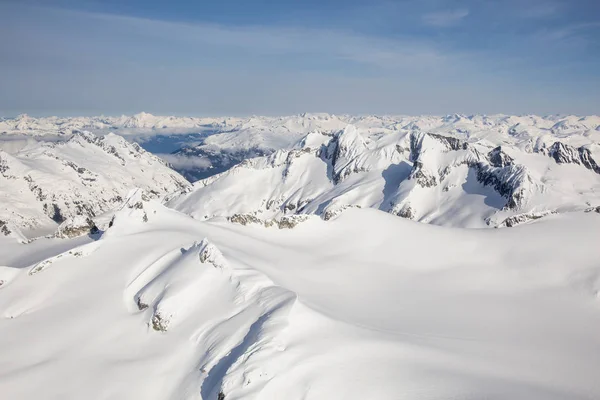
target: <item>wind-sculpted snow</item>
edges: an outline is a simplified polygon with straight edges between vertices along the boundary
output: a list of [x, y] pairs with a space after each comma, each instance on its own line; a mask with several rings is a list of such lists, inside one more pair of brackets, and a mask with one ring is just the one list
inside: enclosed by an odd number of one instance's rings
[[279, 150], [269, 156], [247, 160], [225, 172], [197, 182], [192, 189], [168, 197], [167, 205], [200, 219], [226, 217], [232, 220], [251, 220], [265, 223], [293, 215], [316, 214], [328, 220], [348, 207], [376, 208], [406, 218], [447, 226], [476, 227], [504, 227], [531, 220], [520, 218], [512, 219], [513, 223], [504, 223], [509, 217], [526, 214], [546, 215], [550, 213], [582, 210], [600, 203], [600, 177], [595, 172], [593, 154], [584, 147], [577, 150], [562, 144], [550, 148], [571, 149], [567, 156], [546, 156], [544, 150], [530, 151], [511, 145], [495, 146], [483, 139], [460, 139], [435, 133], [426, 133], [416, 129], [374, 136], [371, 132], [361, 133], [355, 126], [348, 126], [333, 134], [314, 132], [308, 134], [289, 150]]
[[[244, 226], [224, 221], [201, 222], [167, 208], [135, 189], [115, 215], [114, 223], [101, 238], [42, 238], [25, 245], [0, 236], [0, 349], [6, 362], [0, 363], [0, 390], [4, 397], [21, 399], [66, 398], [305, 400], [500, 398], [531, 400], [591, 400], [600, 397], [599, 370], [600, 288], [597, 237], [600, 227], [600, 214], [595, 212], [554, 215], [514, 229], [492, 230], [447, 229], [416, 223], [375, 210], [351, 208], [326, 222], [314, 217], [288, 231], [252, 225]], [[144, 211], [150, 216], [145, 222], [140, 217]]]

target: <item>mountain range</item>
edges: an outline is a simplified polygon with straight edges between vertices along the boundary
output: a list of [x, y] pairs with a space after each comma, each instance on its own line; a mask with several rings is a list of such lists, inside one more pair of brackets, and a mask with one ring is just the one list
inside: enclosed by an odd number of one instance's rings
[[439, 399], [592, 400], [599, 398], [600, 300], [600, 118], [568, 116], [345, 116], [310, 114], [282, 117], [214, 118], [158, 117], [143, 113], [130, 117], [35, 118], [23, 116], [0, 122], [0, 394], [10, 399], [200, 399], [204, 400]]

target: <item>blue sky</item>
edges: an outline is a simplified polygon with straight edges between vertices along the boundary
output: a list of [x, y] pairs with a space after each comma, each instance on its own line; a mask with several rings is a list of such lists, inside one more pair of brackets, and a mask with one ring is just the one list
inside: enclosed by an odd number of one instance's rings
[[600, 0], [379, 0], [231, 1], [83, 0], [0, 0], [0, 115], [57, 115], [128, 114], [143, 111], [159, 114], [194, 115], [269, 115], [317, 112], [368, 114], [528, 113], [549, 114], [555, 113], [598, 114], [600, 107]]

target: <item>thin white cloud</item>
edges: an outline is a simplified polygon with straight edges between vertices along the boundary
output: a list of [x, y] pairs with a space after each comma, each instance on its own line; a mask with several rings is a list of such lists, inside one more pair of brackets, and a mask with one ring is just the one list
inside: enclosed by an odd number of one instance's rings
[[[25, 6], [18, 3], [8, 5], [0, 1], [0, 76], [10, 76], [0, 91], [0, 115], [14, 115], [24, 112], [43, 114], [132, 114], [143, 110], [158, 114], [220, 115], [287, 114], [308, 111], [342, 113], [448, 113], [457, 110], [468, 112], [544, 113], [561, 112], [590, 113], [598, 97], [596, 87], [576, 85], [548, 96], [552, 88], [514, 75], [515, 70], [529, 71], [534, 64], [536, 73], [564, 60], [554, 57], [555, 42], [539, 46], [540, 41], [519, 34], [502, 43], [505, 47], [477, 50], [458, 44], [444, 45], [444, 41], [437, 43], [427, 35], [403, 36], [364, 34], [352, 30], [352, 20], [340, 28], [324, 28], [280, 26], [233, 26], [199, 23], [187, 23]], [[468, 9], [430, 15], [429, 22], [441, 26], [458, 23], [468, 15]], [[568, 36], [568, 32], [542, 32], [554, 37]], [[550, 62], [535, 61], [552, 53]], [[570, 81], [585, 78], [570, 73]], [[510, 56], [520, 63], [509, 66]]]
[[428, 13], [423, 16], [423, 22], [429, 26], [440, 27], [449, 27], [458, 25], [461, 21], [469, 15], [469, 9], [457, 9], [455, 10], [451, 10], [439, 12]]
[[515, 9], [517, 15], [524, 18], [537, 19], [542, 19], [554, 17], [560, 14], [561, 8], [561, 4], [555, 1], [539, 0], [540, 1], [519, 2], [519, 5]]
[[194, 169], [205, 170], [211, 167], [211, 162], [206, 158], [201, 157], [197, 156], [188, 156], [173, 154], [156, 154], [161, 158], [169, 163], [176, 169]]
[[[236, 54], [247, 52], [254, 55], [275, 56], [293, 55], [352, 62], [374, 67], [401, 68], [418, 64], [422, 67], [431, 66], [438, 67], [450, 54], [443, 54], [434, 42], [413, 37], [396, 38], [392, 39], [355, 33], [350, 30], [283, 26], [230, 26], [207, 23], [185, 23], [118, 15], [39, 7], [25, 7], [18, 20], [0, 17], [0, 49], [7, 47], [14, 52], [29, 46], [36, 46], [35, 53], [47, 55], [56, 59], [73, 57], [79, 64], [88, 58], [102, 55], [96, 49], [102, 45], [102, 51], [111, 52], [127, 48], [132, 57], [168, 44], [173, 49], [187, 48], [190, 56], [199, 56], [207, 49], [220, 49]], [[2, 32], [13, 33], [2, 40]]]

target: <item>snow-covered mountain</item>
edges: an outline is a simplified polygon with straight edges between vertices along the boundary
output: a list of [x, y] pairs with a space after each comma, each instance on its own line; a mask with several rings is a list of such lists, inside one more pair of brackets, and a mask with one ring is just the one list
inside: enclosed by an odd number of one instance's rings
[[[328, 219], [349, 207], [371, 207], [419, 221], [448, 226], [475, 227], [511, 226], [550, 214], [596, 207], [600, 204], [600, 118], [595, 116], [467, 116], [455, 114], [442, 117], [426, 116], [341, 116], [326, 114], [307, 114], [281, 117], [214, 118], [160, 117], [142, 113], [131, 117], [33, 118], [25, 116], [3, 121], [6, 138], [32, 138], [61, 141], [83, 128], [93, 129], [101, 137], [116, 140], [113, 132], [120, 132], [131, 142], [169, 133], [193, 141], [166, 158], [177, 170], [189, 178], [202, 178], [190, 192], [186, 184], [179, 193], [169, 197], [169, 205], [198, 218], [226, 217], [241, 221], [253, 220], [276, 223], [283, 217], [316, 214]], [[110, 199], [102, 197], [102, 206], [94, 203], [92, 215], [109, 207]], [[3, 141], [3, 146], [16, 151], [23, 140]], [[53, 203], [47, 201], [42, 214], [53, 216]], [[66, 196], [62, 208], [73, 209], [79, 201], [69, 201]], [[114, 198], [122, 198], [125, 190], [131, 186], [129, 180]], [[158, 192], [162, 194], [174, 188], [164, 184]], [[60, 159], [70, 160], [70, 155], [60, 155]], [[195, 129], [200, 135], [189, 135]], [[119, 164], [117, 157], [109, 158]]]
[[[600, 336], [600, 143], [597, 117], [476, 116], [416, 117], [359, 117], [312, 114], [275, 118], [190, 119], [142, 114], [133, 117], [64, 119], [21, 117], [0, 122], [6, 133], [0, 135], [0, 327], [0, 393], [8, 399], [111, 399], [292, 400], [435, 399], [594, 400], [600, 398]], [[173, 135], [196, 142], [177, 153], [208, 177], [191, 185], [161, 159], [132, 142], [142, 136]], [[465, 227], [515, 227], [510, 229], [469, 229]], [[54, 234], [39, 237], [47, 226]]]
[[[157, 153], [175, 153], [165, 157], [178, 171], [192, 180], [203, 178], [225, 171], [243, 160], [261, 155], [268, 155], [279, 149], [289, 149], [308, 133], [315, 131], [333, 134], [352, 124], [365, 136], [383, 136], [396, 133], [417, 131], [452, 136], [469, 141], [482, 140], [496, 146], [510, 144], [529, 151], [534, 147], [550, 146], [557, 141], [576, 147], [600, 142], [600, 116], [579, 117], [575, 116], [534, 116], [480, 115], [468, 116], [456, 114], [438, 117], [430, 116], [363, 116], [316, 114], [305, 114], [281, 117], [245, 117], [201, 118], [162, 116], [141, 113], [133, 116], [110, 117], [48, 118], [34, 118], [23, 115], [13, 119], [0, 120], [0, 135], [21, 135], [36, 136], [68, 135], [75, 131], [84, 129], [102, 135], [112, 131]], [[181, 147], [173, 149], [174, 143]]]
[[[218, 126], [227, 126], [230, 118], [205, 118], [162, 116], [155, 116], [148, 113], [142, 112], [131, 116], [109, 117], [102, 116], [90, 117], [44, 117], [38, 118], [29, 116], [25, 114], [12, 118], [0, 119], [0, 134], [21, 134], [26, 133], [37, 136], [61, 134], [71, 134], [75, 131], [85, 130], [92, 131], [114, 130], [118, 129], [122, 130], [124, 134], [165, 130], [183, 132], [213, 125]], [[233, 118], [233, 124], [239, 119]]]
[[143, 188], [153, 196], [158, 197], [188, 187], [188, 182], [159, 158], [141, 149], [139, 145], [130, 143], [121, 137], [113, 134], [98, 136], [88, 132], [77, 132], [71, 136], [58, 141], [18, 140], [0, 142], [0, 209], [0, 220], [22, 229], [51, 227], [77, 215], [96, 216], [121, 204], [129, 190], [135, 187]]
[[[327, 220], [349, 207], [375, 208], [414, 220], [441, 225], [467, 227], [508, 226], [551, 213], [581, 210], [600, 205], [600, 187], [599, 146], [594, 133], [578, 131], [569, 135], [545, 135], [521, 134], [516, 137], [480, 133], [467, 135], [427, 133], [418, 128], [385, 132], [362, 130], [352, 124], [335, 133], [315, 131], [305, 136], [291, 149], [279, 150], [268, 156], [247, 160], [225, 172], [197, 182], [191, 192], [187, 189], [169, 199], [168, 205], [200, 219], [227, 217], [231, 219], [267, 221], [291, 215], [317, 214]], [[581, 144], [577, 148], [567, 143]]]

